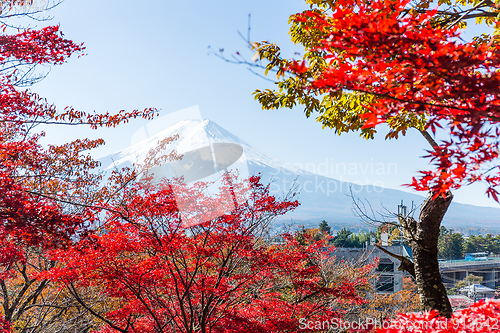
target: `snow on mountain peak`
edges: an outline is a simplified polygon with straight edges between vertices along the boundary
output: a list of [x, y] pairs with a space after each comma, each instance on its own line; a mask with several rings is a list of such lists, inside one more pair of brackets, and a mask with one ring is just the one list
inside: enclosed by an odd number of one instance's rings
[[[179, 135], [179, 138], [170, 144], [167, 149], [170, 151], [174, 149], [180, 154], [211, 145], [213, 143], [233, 143], [242, 146], [247, 163], [263, 166], [268, 166], [279, 170], [284, 168], [284, 163], [278, 161], [270, 158], [252, 147], [246, 142], [240, 138], [226, 130], [215, 122], [207, 119], [203, 120], [197, 119], [190, 119], [188, 120], [182, 120], [162, 130], [151, 136], [149, 136], [146, 128], [144, 132], [147, 138], [132, 144], [128, 147], [101, 159], [101, 162], [105, 170], [126, 166], [130, 166], [134, 163], [138, 163], [142, 162], [150, 150], [155, 148], [160, 140], [170, 137], [174, 135]], [[295, 172], [301, 172], [298, 170], [289, 170]]]

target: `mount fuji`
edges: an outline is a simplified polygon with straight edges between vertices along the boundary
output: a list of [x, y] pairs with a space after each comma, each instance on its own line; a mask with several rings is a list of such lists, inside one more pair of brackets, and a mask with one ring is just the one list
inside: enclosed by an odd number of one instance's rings
[[[255, 175], [260, 173], [264, 184], [270, 183], [271, 194], [282, 197], [291, 191], [299, 193], [298, 198], [300, 205], [296, 210], [285, 215], [278, 222], [293, 221], [296, 225], [317, 226], [321, 220], [327, 220], [334, 230], [345, 227], [357, 230], [371, 228], [354, 215], [352, 194], [363, 202], [368, 212], [397, 212], [398, 206], [403, 201], [406, 205], [416, 207], [414, 215], [418, 216], [418, 207], [426, 199], [422, 196], [398, 190], [368, 185], [363, 186], [342, 181], [297, 169], [264, 155], [249, 144], [226, 130], [213, 121], [201, 120], [182, 120], [124, 149], [100, 159], [103, 171], [108, 172], [114, 168], [126, 167], [143, 160], [149, 151], [157, 146], [159, 140], [178, 134], [179, 138], [169, 145], [167, 151], [174, 149], [181, 154], [198, 149], [203, 146], [226, 143], [235, 144], [242, 148], [243, 154], [239, 161], [243, 160], [245, 167], [243, 174]], [[482, 207], [464, 204], [452, 203], [443, 221], [443, 226], [467, 233], [500, 232], [500, 208]]]

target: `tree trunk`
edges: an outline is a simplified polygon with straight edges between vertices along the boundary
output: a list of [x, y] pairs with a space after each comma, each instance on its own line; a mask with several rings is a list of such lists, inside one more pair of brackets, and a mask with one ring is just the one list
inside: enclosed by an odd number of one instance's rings
[[416, 223], [410, 228], [414, 236], [412, 244], [415, 277], [421, 304], [424, 310], [428, 310], [433, 309], [439, 311], [442, 316], [451, 317], [452, 311], [450, 303], [447, 296], [446, 291], [441, 279], [438, 260], [438, 239], [440, 231], [440, 224], [452, 200], [453, 196], [450, 191], [446, 195], [446, 199], [440, 196], [432, 201], [432, 192], [422, 205], [418, 223]]

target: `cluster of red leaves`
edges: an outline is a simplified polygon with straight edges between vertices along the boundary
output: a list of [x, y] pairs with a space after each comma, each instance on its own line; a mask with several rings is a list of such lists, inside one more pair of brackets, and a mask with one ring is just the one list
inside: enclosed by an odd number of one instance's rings
[[1, 316], [0, 319], [0, 333], [10, 333], [12, 332], [10, 323], [5, 321]]
[[[36, 142], [37, 137], [19, 141], [10, 139], [9, 134], [4, 131], [0, 136], [0, 157], [2, 162], [0, 166], [0, 242], [3, 254], [0, 258], [0, 265], [9, 267], [14, 261], [23, 259], [22, 251], [15, 246], [40, 246], [47, 248], [61, 245], [67, 242], [85, 218], [86, 213], [70, 214], [64, 213], [62, 207], [55, 201], [30, 193], [31, 188], [26, 186], [22, 179], [28, 176], [31, 170], [37, 170], [44, 171], [47, 167], [44, 154]], [[1, 129], [8, 129], [6, 125]]]
[[[426, 124], [433, 132], [444, 123], [451, 139], [438, 145], [429, 155], [435, 163], [437, 170], [423, 172], [421, 177], [414, 179], [410, 186], [418, 190], [431, 191], [437, 196], [458, 188], [465, 182], [471, 183], [481, 180], [489, 185], [488, 194], [498, 201], [498, 191], [494, 188], [500, 184], [500, 170], [497, 165], [487, 176], [480, 167], [497, 158], [499, 154], [500, 88], [500, 49], [487, 44], [463, 43], [458, 40], [457, 28], [445, 29], [430, 23], [437, 10], [423, 13], [409, 12], [405, 7], [410, 0], [378, 0], [374, 1], [340, 0], [332, 3], [332, 12], [307, 11], [292, 17], [297, 22], [302, 22], [312, 35], [327, 35], [318, 48], [331, 65], [319, 75], [309, 75], [311, 86], [329, 91], [350, 91], [370, 94], [376, 97], [373, 104], [365, 106], [368, 112], [360, 116], [365, 122], [363, 127], [374, 127], [406, 112], [426, 116]], [[308, 67], [303, 63], [294, 63], [288, 70], [302, 76], [307, 74]]]
[[[20, 90], [15, 83], [22, 81], [18, 69], [26, 66], [62, 64], [72, 54], [82, 54], [84, 47], [64, 39], [57, 26], [37, 30], [27, 30], [16, 34], [0, 36], [0, 127], [0, 276], [3, 282], [11, 277], [15, 263], [26, 263], [26, 249], [34, 247], [50, 254], [60, 265], [49, 272], [32, 273], [30, 278], [50, 279], [61, 282], [86, 309], [103, 322], [102, 332], [180, 332], [199, 330], [218, 332], [272, 332], [297, 329], [300, 319], [327, 320], [339, 315], [334, 302], [363, 302], [355, 287], [367, 281], [339, 281], [325, 285], [320, 273], [320, 261], [325, 259], [320, 244], [301, 245], [288, 234], [285, 245], [267, 246], [258, 234], [264, 224], [298, 206], [296, 201], [281, 201], [269, 195], [269, 188], [261, 185], [258, 178], [252, 177], [246, 186], [226, 178], [224, 193], [231, 193], [235, 198], [236, 208], [224, 215], [188, 229], [183, 228], [177, 205], [179, 193], [197, 201], [192, 209], [209, 211], [221, 205], [219, 198], [203, 195], [203, 186], [174, 192], [173, 187], [184, 184], [145, 185], [141, 183], [126, 187], [133, 176], [113, 175], [115, 192], [85, 191], [98, 183], [88, 172], [96, 165], [94, 161], [81, 156], [81, 152], [99, 145], [102, 141], [80, 140], [61, 146], [43, 149], [38, 141], [41, 135], [32, 133], [35, 124], [88, 124], [93, 128], [100, 126], [114, 126], [135, 117], [151, 118], [156, 109], [108, 114], [91, 114], [68, 107], [62, 113], [30, 90]], [[95, 304], [79, 297], [79, 291], [90, 286], [107, 297], [110, 302]], [[100, 227], [82, 237], [78, 234], [85, 223], [89, 225], [98, 220]], [[10, 325], [1, 317], [0, 332], [8, 332]], [[10, 306], [9, 301], [4, 299], [3, 305]], [[25, 1], [9, 1], [14, 5]]]
[[183, 227], [176, 204], [176, 195], [188, 195], [205, 208], [219, 203], [219, 198], [205, 195], [203, 189], [195, 186], [182, 192], [174, 192], [170, 184], [153, 186], [138, 184], [126, 189], [110, 205], [116, 210], [108, 214], [104, 229], [72, 248], [53, 251], [52, 259], [60, 261], [61, 266], [42, 275], [67, 285], [76, 295], [79, 288], [96, 288], [110, 300], [107, 309], [94, 309], [106, 324], [99, 332], [190, 332], [198, 330], [216, 332], [278, 332], [298, 330], [299, 318], [326, 320], [342, 315], [336, 310], [335, 301], [364, 302], [356, 290], [357, 283], [366, 283], [366, 281], [339, 281], [332, 285], [323, 284], [318, 259], [326, 257], [319, 242], [305, 246], [301, 245], [291, 235], [285, 235], [286, 242], [281, 245], [267, 245], [259, 235], [270, 220], [296, 207], [297, 201], [279, 200], [269, 195], [269, 188], [260, 184], [258, 177], [253, 177], [244, 185], [226, 176], [224, 186], [234, 194], [236, 202], [244, 202], [228, 213], [205, 223], [188, 228]]
[[[156, 113], [156, 109], [137, 110], [130, 112], [121, 111], [116, 114], [87, 113], [68, 107], [62, 112], [38, 95], [18, 87], [31, 81], [29, 76], [36, 65], [61, 65], [72, 55], [82, 55], [85, 50], [83, 46], [64, 38], [58, 26], [50, 26], [39, 30], [29, 29], [11, 34], [6, 33], [5, 26], [0, 37], [0, 240], [0, 278], [3, 282], [12, 277], [12, 269], [16, 263], [26, 263], [26, 250], [35, 247], [43, 250], [68, 247], [84, 231], [83, 224], [95, 218], [97, 209], [91, 207], [97, 200], [101, 192], [98, 188], [98, 176], [91, 175], [90, 171], [97, 163], [87, 156], [82, 156], [82, 152], [102, 144], [102, 140], [80, 140], [60, 146], [50, 146], [45, 149], [38, 143], [42, 134], [33, 133], [36, 124], [88, 124], [92, 128], [113, 126], [137, 117], [150, 118]], [[30, 1], [9, 1], [10, 5], [24, 4]], [[10, 307], [9, 300], [4, 300], [3, 304]]]
[[84, 49], [83, 44], [78, 45], [69, 40], [63, 39], [58, 26], [51, 26], [38, 30], [27, 30], [15, 35], [6, 35], [0, 36], [0, 62], [3, 63], [14, 60], [21, 61], [32, 64], [62, 64], [68, 57], [77, 52], [82, 52]]
[[441, 333], [486, 333], [500, 331], [500, 301], [496, 300], [489, 300], [476, 303], [468, 308], [455, 312], [451, 319], [440, 317], [437, 311], [433, 311], [422, 313], [400, 314], [396, 320], [386, 323], [384, 328], [380, 328], [375, 331], [378, 333], [414, 333], [418, 332]]
[[38, 64], [47, 65], [56, 65], [63, 64], [67, 58], [74, 54], [82, 55], [85, 49], [82, 44], [76, 44], [70, 40], [65, 39], [57, 26], [50, 26], [39, 30], [27, 30], [17, 34], [0, 36], [0, 64], [3, 74], [0, 78], [0, 103], [2, 124], [6, 122], [19, 124], [44, 123], [74, 123], [89, 124], [93, 129], [102, 126], [115, 126], [132, 118], [141, 117], [149, 119], [156, 113], [157, 109], [149, 108], [141, 111], [137, 110], [130, 112], [121, 111], [114, 115], [109, 113], [103, 114], [82, 112], [67, 106], [63, 113], [58, 113], [55, 107], [49, 104], [42, 98], [37, 95], [26, 90], [22, 91], [15, 88], [15, 84], [19, 78], [15, 75], [22, 66], [33, 66]]
[[[17, 69], [23, 66], [32, 66], [40, 64], [51, 65], [62, 64], [72, 54], [83, 54], [84, 47], [64, 38], [58, 26], [51, 26], [38, 30], [29, 29], [16, 34], [0, 36], [0, 66], [4, 75], [0, 76], [0, 240], [6, 244], [20, 243], [30, 246], [34, 245], [53, 246], [68, 240], [74, 233], [76, 228], [91, 213], [65, 214], [60, 203], [45, 197], [33, 194], [33, 188], [27, 185], [29, 177], [36, 175], [41, 179], [49, 175], [54, 176], [55, 170], [62, 167], [52, 165], [58, 156], [65, 154], [53, 147], [48, 150], [42, 149], [38, 143], [39, 135], [31, 133], [33, 125], [48, 123], [72, 123], [89, 124], [93, 128], [100, 126], [113, 126], [139, 116], [149, 118], [156, 113], [156, 109], [137, 110], [129, 113], [122, 111], [115, 115], [107, 114], [90, 114], [68, 107], [61, 113], [53, 106], [37, 95], [27, 90], [20, 90], [15, 86]], [[80, 153], [82, 142], [75, 142], [73, 147], [69, 144], [58, 149]], [[100, 143], [84, 142], [86, 150]], [[72, 160], [66, 163], [72, 165]]]

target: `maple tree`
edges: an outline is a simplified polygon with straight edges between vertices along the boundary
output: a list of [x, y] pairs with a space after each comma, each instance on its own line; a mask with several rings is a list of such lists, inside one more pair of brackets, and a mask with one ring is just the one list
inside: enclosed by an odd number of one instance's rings
[[[375, 321], [382, 323], [395, 318], [398, 313], [414, 312], [422, 310], [418, 298], [417, 288], [411, 276], [404, 276], [402, 290], [395, 293], [377, 293], [375, 285], [378, 278], [377, 272], [373, 270], [367, 270], [363, 268], [368, 262], [372, 268], [377, 266], [378, 260], [370, 260], [367, 251], [356, 259], [350, 259], [339, 260], [334, 257], [328, 263], [329, 271], [333, 273], [337, 278], [351, 280], [363, 279], [367, 283], [363, 285], [359, 285], [357, 289], [359, 293], [366, 301], [358, 304], [341, 303], [337, 306], [344, 311], [342, 318], [338, 319], [337, 325], [343, 322], [347, 323], [369, 323]], [[295, 233], [296, 240], [303, 245], [308, 245], [319, 239], [319, 235], [323, 236], [322, 239], [330, 242], [336, 238], [330, 237], [325, 237], [317, 228], [306, 229], [303, 227]]]
[[[497, 162], [499, 154], [500, 119], [499, 96], [500, 78], [497, 71], [500, 64], [498, 38], [484, 35], [471, 42], [459, 41], [458, 27], [465, 25], [465, 19], [476, 18], [489, 24], [496, 24], [497, 5], [488, 1], [461, 1], [446, 10], [428, 10], [430, 1], [419, 1], [412, 7], [409, 1], [391, 0], [366, 1], [346, 0], [306, 0], [312, 9], [291, 16], [290, 34], [293, 42], [304, 46], [305, 52], [301, 61], [281, 58], [279, 46], [265, 42], [252, 44], [259, 58], [268, 60], [266, 74], [273, 70], [277, 76], [278, 91], [267, 90], [255, 92], [255, 98], [267, 109], [304, 105], [306, 116], [318, 111], [317, 121], [339, 134], [351, 131], [360, 131], [362, 137], [373, 138], [378, 124], [387, 124], [390, 131], [385, 138], [397, 138], [411, 129], [417, 129], [431, 145], [428, 155], [435, 167], [413, 178], [409, 186], [419, 191], [427, 191], [431, 195], [422, 205], [418, 223], [410, 216], [399, 216], [399, 221], [412, 245], [414, 261], [406, 263], [415, 276], [423, 308], [436, 309], [443, 315], [451, 316], [451, 308], [440, 277], [437, 259], [437, 245], [440, 223], [453, 197], [451, 191], [467, 184], [482, 182], [488, 185], [486, 193], [499, 202], [500, 168]], [[438, 141], [428, 131], [445, 133], [450, 139]], [[472, 4], [472, 9], [456, 10], [459, 4]], [[452, 3], [440, 0], [439, 4]]]
[[[35, 131], [38, 124], [88, 125], [92, 128], [114, 126], [135, 117], [151, 118], [156, 109], [108, 114], [88, 113], [68, 107], [61, 111], [36, 94], [22, 87], [38, 82], [40, 77], [33, 74], [37, 65], [62, 65], [72, 54], [83, 55], [84, 46], [63, 38], [58, 25], [39, 29], [25, 29], [0, 36], [0, 152], [2, 159], [0, 166], [0, 295], [2, 302], [0, 321], [1, 331], [40, 332], [80, 330], [86, 331], [101, 323], [100, 331], [208, 331], [285, 331], [298, 326], [298, 318], [327, 318], [340, 315], [335, 306], [336, 302], [363, 302], [355, 287], [367, 281], [338, 279], [334, 276], [321, 274], [322, 264], [327, 260], [318, 242], [302, 247], [289, 235], [287, 244], [269, 246], [259, 234], [273, 217], [295, 207], [298, 203], [275, 200], [254, 177], [247, 188], [231, 182], [229, 191], [235, 195], [250, 195], [245, 205], [213, 221], [188, 229], [182, 228], [173, 193], [182, 193], [201, 200], [198, 206], [206, 210], [221, 204], [216, 198], [202, 197], [203, 185], [182, 192], [172, 190], [173, 183], [147, 186], [144, 182], [135, 182], [138, 170], [112, 173], [108, 186], [101, 186], [101, 177], [91, 172], [99, 164], [84, 152], [103, 144], [102, 140], [78, 140], [64, 145], [43, 147], [38, 143], [43, 134]], [[2, 8], [2, 19], [9, 17], [8, 6], [29, 4], [29, 1], [11, 1]]]
[[[295, 200], [278, 200], [269, 194], [269, 186], [262, 186], [259, 177], [251, 177], [246, 183], [236, 182], [234, 176], [226, 174], [224, 180], [225, 189], [234, 193], [236, 203], [242, 202], [224, 216], [185, 229], [176, 204], [176, 196], [183, 193], [206, 207], [219, 204], [219, 198], [204, 195], [204, 183], [186, 189], [182, 182], [164, 182], [154, 185], [141, 182], [128, 186], [110, 201], [110, 205], [119, 210], [109, 212], [101, 229], [72, 248], [54, 250], [51, 257], [62, 265], [41, 275], [65, 285], [76, 300], [102, 322], [99, 332], [274, 332], [293, 331], [299, 328], [299, 318], [306, 320], [328, 320], [342, 315], [337, 306], [338, 302], [362, 303], [358, 288], [368, 283], [364, 276], [342, 277], [327, 269], [330, 260], [322, 242], [313, 242], [307, 245], [300, 244], [292, 235], [283, 235], [283, 244], [270, 244], [266, 239], [266, 231], [273, 219], [299, 205]], [[99, 309], [87, 303], [79, 296], [79, 289], [96, 288], [107, 296], [109, 307]], [[359, 268], [367, 273], [374, 267], [365, 265]], [[183, 187], [183, 191], [178, 191], [177, 186]]]
[[45, 76], [36, 72], [37, 67], [63, 64], [70, 55], [83, 55], [86, 48], [63, 37], [59, 26], [49, 26], [38, 29], [17, 27], [8, 23], [9, 19], [23, 15], [12, 11], [15, 6], [29, 6], [31, 1], [2, 1], [0, 16], [3, 31], [0, 37], [0, 261], [0, 291], [1, 305], [0, 318], [3, 326], [16, 328], [18, 324], [10, 325], [16, 321], [26, 328], [33, 324], [32, 318], [52, 320], [57, 317], [47, 315], [49, 310], [62, 305], [49, 302], [49, 281], [33, 277], [33, 273], [53, 267], [54, 263], [46, 259], [45, 254], [48, 249], [66, 247], [85, 233], [85, 224], [92, 220], [97, 212], [96, 203], [105, 199], [110, 194], [107, 189], [100, 186], [100, 176], [90, 173], [99, 164], [84, 152], [103, 144], [102, 140], [79, 140], [59, 146], [50, 145], [44, 148], [39, 144], [39, 140], [45, 133], [36, 131], [38, 124], [88, 125], [92, 128], [115, 126], [132, 118], [141, 117], [149, 119], [156, 113], [156, 109], [136, 110], [131, 112], [121, 111], [115, 114], [88, 113], [67, 107], [62, 111], [25, 87], [37, 82]]

